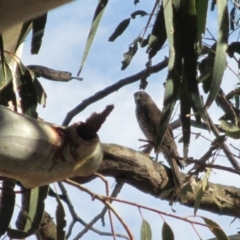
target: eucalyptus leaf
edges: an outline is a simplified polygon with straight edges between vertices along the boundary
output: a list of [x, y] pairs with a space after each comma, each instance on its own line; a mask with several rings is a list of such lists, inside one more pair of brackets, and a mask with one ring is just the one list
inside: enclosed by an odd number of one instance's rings
[[218, 240], [230, 240], [222, 229], [217, 223], [210, 219], [203, 217], [201, 217], [208, 226], [209, 230], [213, 233]]
[[228, 6], [227, 2], [224, 0], [219, 0], [217, 5], [218, 7], [218, 36], [216, 50], [216, 54], [214, 63], [212, 80], [210, 89], [211, 89], [205, 104], [205, 108], [211, 107], [210, 106], [215, 99], [218, 93], [222, 80], [223, 74], [226, 68], [226, 52], [228, 44], [229, 25]]
[[174, 234], [171, 228], [168, 224], [168, 223], [164, 221], [164, 223], [162, 229], [162, 240], [174, 240], [175, 238], [174, 239]]
[[81, 72], [87, 57], [89, 51], [96, 33], [100, 22], [107, 4], [108, 2], [108, 0], [99, 0], [94, 15], [88, 37], [85, 47], [81, 63], [79, 70], [77, 75], [79, 76]]
[[12, 216], [14, 211], [15, 201], [16, 196], [14, 190], [15, 185], [15, 181], [10, 179], [5, 179], [7, 180], [3, 180], [1, 188], [1, 195], [0, 214], [0, 237], [5, 234], [10, 224]]
[[129, 18], [126, 19], [119, 23], [119, 24], [109, 38], [108, 41], [112, 42], [125, 31], [129, 24], [131, 19]]
[[143, 220], [141, 226], [141, 235], [140, 239], [143, 240], [151, 240], [152, 238], [152, 233], [151, 228], [149, 224], [146, 220]]
[[45, 27], [47, 20], [47, 14], [44, 14], [32, 20], [32, 34], [31, 49], [31, 53], [34, 54], [38, 54], [39, 50], [41, 46], [43, 35], [44, 35]]

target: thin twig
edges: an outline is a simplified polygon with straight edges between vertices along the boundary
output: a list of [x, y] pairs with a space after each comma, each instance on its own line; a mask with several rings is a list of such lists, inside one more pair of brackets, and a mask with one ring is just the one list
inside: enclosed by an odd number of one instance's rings
[[186, 159], [185, 161], [188, 163], [192, 163], [203, 166], [204, 167], [208, 168], [212, 168], [221, 170], [230, 172], [238, 175], [240, 174], [240, 170], [236, 170], [232, 168], [226, 167], [221, 165], [209, 164], [203, 162], [198, 160]]
[[[106, 191], [106, 196], [109, 196], [109, 187], [108, 182], [101, 174], [95, 173], [95, 175], [96, 175], [105, 183]], [[109, 218], [110, 222], [111, 229], [113, 236], [114, 240], [116, 240], [116, 235], [114, 230], [112, 218], [111, 213], [112, 212], [108, 209]]]
[[[67, 240], [70, 236], [72, 232], [72, 230], [76, 222], [78, 222], [84, 226], [84, 231], [86, 228], [86, 230], [83, 235], [90, 229], [92, 231], [98, 234], [98, 235], [107, 236], [112, 236], [112, 233], [108, 232], [103, 232], [91, 226], [96, 222], [96, 220], [89, 228], [88, 225], [90, 224], [88, 224], [80, 218], [79, 217], [76, 213], [69, 197], [68, 196], [67, 192], [62, 182], [58, 182], [59, 187], [62, 193], [66, 200], [68, 208], [73, 220], [71, 222], [66, 235]], [[130, 239], [125, 235], [117, 233], [116, 236], [121, 238], [128, 239]]]
[[[97, 216], [95, 216], [92, 220], [92, 221], [87, 224], [87, 226], [75, 237], [81, 238], [93, 225], [95, 223], [100, 219], [102, 219], [106, 213], [108, 208], [105, 205], [103, 209]], [[120, 191], [123, 185], [123, 183], [121, 182], [117, 182], [116, 186], [115, 186], [113, 191], [111, 195], [112, 197], [116, 197]], [[129, 240], [130, 239], [126, 236], [121, 234], [117, 234], [118, 237], [124, 238]], [[112, 202], [111, 200], [110, 202]]]
[[[183, 218], [179, 216], [174, 215], [169, 213], [163, 212], [156, 209], [152, 208], [146, 206], [131, 202], [121, 199], [114, 198], [105, 196], [98, 194], [93, 193], [93, 192], [79, 184], [75, 183], [75, 182], [68, 179], [67, 179], [63, 181], [75, 187], [76, 187], [82, 191], [86, 192], [87, 193], [94, 199], [96, 199], [104, 203], [105, 204], [106, 203], [107, 205], [114, 213], [115, 215], [115, 211], [108, 202], [106, 202], [106, 199], [109, 199], [107, 200], [118, 202], [130, 205], [135, 206], [135, 207], [147, 210], [160, 214], [177, 219], [187, 222], [191, 224], [194, 224], [210, 228], [215, 228], [219, 229], [218, 227], [190, 220], [186, 219], [188, 218]], [[131, 232], [129, 232], [130, 236], [132, 236]], [[117, 215], [116, 215], [117, 217], [119, 216]], [[127, 230], [128, 232], [128, 227]]]
[[[145, 69], [132, 76], [122, 79], [115, 83], [96, 93], [90, 97], [82, 101], [82, 102], [69, 112], [67, 114], [62, 124], [63, 126], [67, 126], [70, 122], [74, 116], [75, 116], [82, 111], [88, 106], [93, 103], [96, 102], [112, 93], [127, 85], [135, 82], [139, 80], [147, 73], [149, 74], [149, 69]], [[158, 72], [166, 67], [167, 67], [168, 62], [168, 58], [164, 57], [166, 58], [161, 62], [151, 67], [151, 72], [150, 74]]]
[[126, 231], [128, 235], [131, 240], [134, 240], [134, 237], [129, 228], [122, 218], [119, 215], [116, 211], [107, 200], [111, 200], [113, 198], [109, 197], [105, 197], [101, 195], [98, 195], [94, 193], [88, 189], [77, 183], [69, 179], [67, 179], [63, 181], [77, 188], [82, 191], [86, 192], [87, 193], [94, 199], [96, 199], [100, 201], [108, 207], [114, 214], [120, 222]]

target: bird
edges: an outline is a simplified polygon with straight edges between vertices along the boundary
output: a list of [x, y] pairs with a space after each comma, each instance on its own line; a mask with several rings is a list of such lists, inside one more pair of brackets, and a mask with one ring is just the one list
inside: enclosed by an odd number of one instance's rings
[[150, 153], [153, 147], [156, 154], [162, 152], [164, 157], [167, 161], [171, 168], [173, 173], [173, 178], [176, 189], [181, 186], [181, 178], [179, 168], [183, 170], [183, 164], [178, 158], [174, 158], [173, 156], [180, 157], [178, 152], [176, 143], [174, 139], [171, 127], [169, 126], [166, 131], [161, 145], [158, 149], [154, 148], [160, 121], [161, 117], [161, 112], [160, 110], [147, 92], [143, 91], [139, 91], [135, 93], [134, 92], [134, 96], [136, 107], [135, 111], [138, 124], [143, 133], [151, 146]]

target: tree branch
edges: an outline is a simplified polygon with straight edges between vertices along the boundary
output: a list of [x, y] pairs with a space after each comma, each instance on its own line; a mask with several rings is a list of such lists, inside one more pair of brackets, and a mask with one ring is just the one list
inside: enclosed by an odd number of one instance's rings
[[[143, 192], [158, 198], [167, 190], [174, 188], [174, 184], [171, 170], [158, 162], [152, 161], [148, 156], [129, 148], [113, 144], [103, 144], [105, 155], [103, 162], [98, 172], [106, 176], [110, 176], [119, 179], [125, 183], [129, 184]], [[207, 191], [205, 193], [201, 201], [200, 208], [204, 210], [222, 215], [234, 216], [239, 216], [240, 212], [240, 189], [219, 184], [214, 184], [209, 182]], [[186, 184], [189, 184], [189, 191], [184, 194], [182, 194], [178, 200], [182, 205], [194, 207], [195, 197], [199, 187], [200, 182], [196, 182], [193, 178]], [[90, 181], [96, 177], [92, 175], [91, 177], [85, 178], [76, 177], [71, 179], [80, 183], [84, 183]], [[164, 198], [164, 200], [172, 201], [173, 195], [171, 194]], [[186, 179], [186, 175], [182, 173], [182, 177]]]
[[168, 58], [165, 58], [163, 61], [151, 67], [151, 71], [149, 73], [149, 68], [141, 71], [133, 75], [126, 78], [122, 79], [115, 83], [96, 93], [90, 97], [82, 101], [82, 102], [69, 112], [67, 114], [62, 124], [63, 126], [67, 126], [70, 122], [74, 116], [78, 114], [91, 104], [98, 101], [103, 98], [112, 93], [127, 85], [135, 82], [139, 80], [144, 76], [147, 74], [157, 73], [158, 72], [166, 67], [167, 67], [168, 62]]

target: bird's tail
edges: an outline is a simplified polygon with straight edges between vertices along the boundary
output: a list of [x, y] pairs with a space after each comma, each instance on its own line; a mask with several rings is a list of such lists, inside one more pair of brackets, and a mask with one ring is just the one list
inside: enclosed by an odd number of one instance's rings
[[166, 153], [163, 153], [165, 158], [168, 162], [172, 171], [173, 175], [173, 180], [176, 187], [180, 187], [182, 183], [181, 176], [179, 169], [179, 166], [176, 159], [173, 158]]

